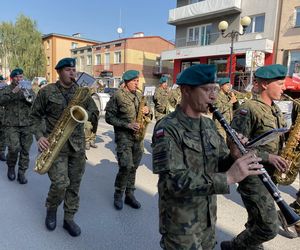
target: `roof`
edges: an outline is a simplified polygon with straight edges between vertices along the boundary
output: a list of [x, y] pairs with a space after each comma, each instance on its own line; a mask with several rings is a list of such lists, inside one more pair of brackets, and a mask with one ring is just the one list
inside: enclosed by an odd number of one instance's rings
[[86, 42], [97, 43], [103, 43], [100, 41], [98, 41], [90, 39], [79, 37], [77, 37], [66, 35], [55, 33], [50, 33], [48, 34], [44, 34], [42, 37], [42, 39], [45, 39], [50, 37], [53, 36], [65, 38], [75, 40]]

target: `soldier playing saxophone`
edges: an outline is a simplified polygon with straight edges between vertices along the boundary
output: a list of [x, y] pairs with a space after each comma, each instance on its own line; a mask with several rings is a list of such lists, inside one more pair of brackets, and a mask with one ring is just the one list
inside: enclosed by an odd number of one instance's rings
[[[79, 207], [79, 191], [81, 180], [85, 170], [85, 145], [84, 124], [78, 124], [71, 135], [63, 146], [48, 172], [51, 184], [46, 201], [47, 213], [45, 223], [48, 230], [53, 231], [56, 227], [56, 216], [58, 207], [64, 200], [64, 221], [63, 226], [71, 236], [79, 236], [81, 233], [81, 229], [74, 221], [74, 216]], [[47, 85], [39, 91], [32, 108], [32, 112], [31, 116], [33, 120], [35, 129], [35, 134], [39, 150], [42, 151], [46, 150], [50, 145], [48, 138], [66, 108], [71, 101], [79, 86], [73, 82], [76, 75], [75, 60], [71, 58], [64, 58], [59, 61], [55, 68], [59, 76], [59, 80], [55, 83]], [[89, 95], [86, 100], [82, 103], [82, 107], [86, 110], [90, 119], [98, 119], [99, 112], [92, 98]], [[44, 119], [46, 126], [46, 132], [41, 125]]]
[[135, 70], [128, 70], [123, 75], [123, 79], [125, 83], [125, 87], [116, 91], [107, 104], [105, 118], [106, 122], [114, 126], [116, 150], [119, 168], [115, 181], [114, 205], [117, 210], [121, 210], [123, 207], [123, 194], [125, 191], [125, 204], [127, 204], [133, 208], [137, 209], [141, 207], [141, 205], [136, 199], [134, 195], [136, 171], [140, 163], [143, 152], [143, 141], [142, 137], [138, 137], [136, 136], [141, 126], [136, 120], [140, 109], [145, 116], [150, 117], [152, 116], [149, 107], [139, 107], [142, 99], [141, 94], [136, 91], [139, 83], [139, 72]]

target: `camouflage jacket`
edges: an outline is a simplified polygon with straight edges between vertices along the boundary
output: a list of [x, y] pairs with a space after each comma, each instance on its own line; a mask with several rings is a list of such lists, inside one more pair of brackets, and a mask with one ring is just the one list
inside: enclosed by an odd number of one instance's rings
[[[31, 116], [33, 118], [36, 140], [43, 136], [48, 137], [53, 130], [55, 125], [68, 105], [68, 103], [72, 98], [78, 86], [74, 85], [69, 89], [63, 88], [58, 81], [53, 84], [49, 84], [39, 90], [38, 94], [34, 102], [32, 109]], [[75, 151], [84, 151], [85, 145], [84, 124], [78, 124], [71, 135], [68, 140], [71, 145]], [[99, 112], [93, 99], [89, 96], [80, 106], [81, 106], [87, 111], [89, 120], [91, 116], [98, 116]], [[46, 126], [46, 130], [45, 132], [42, 126], [42, 121], [44, 118]]]
[[[134, 131], [128, 128], [128, 125], [136, 121], [136, 119], [141, 101], [141, 94], [137, 92], [134, 94], [124, 89], [118, 89], [111, 97], [106, 106], [105, 111], [106, 111], [105, 115], [105, 119], [108, 124], [114, 126], [115, 136], [115, 141], [117, 142], [121, 140], [123, 141], [126, 140], [134, 141]], [[152, 117], [151, 111], [147, 116]]]
[[[17, 93], [13, 93], [12, 90], [17, 86], [13, 83], [9, 85], [0, 91], [0, 106], [4, 106], [4, 115], [3, 126], [29, 126], [33, 123], [32, 122], [30, 118], [30, 114], [32, 103], [28, 102], [25, 98], [23, 93], [21, 90]], [[32, 96], [34, 96], [34, 92], [31, 90], [29, 90]]]
[[[245, 136], [250, 140], [251, 140], [264, 133], [273, 129], [278, 128], [286, 127], [286, 123], [280, 110], [278, 106], [274, 103], [270, 106], [264, 103], [259, 94], [256, 99], [249, 100], [243, 103], [238, 110], [235, 111], [233, 119], [231, 125], [233, 129], [239, 133], [241, 133]], [[278, 154], [281, 149], [283, 145], [284, 140], [283, 136], [274, 138], [274, 140], [268, 143], [257, 148], [258, 154], [263, 160], [266, 163], [268, 159], [269, 153], [274, 154]]]
[[217, 133], [215, 125], [211, 119], [204, 117], [199, 119], [195, 119], [188, 117], [182, 112], [180, 107], [177, 105], [175, 112], [169, 114], [159, 121], [155, 127], [152, 140], [153, 154], [153, 172], [159, 175], [158, 187], [159, 197], [160, 225], [160, 233], [187, 234], [199, 233], [210, 227], [214, 228], [216, 220], [216, 194], [230, 193], [225, 173], [219, 173], [221, 167], [227, 170], [232, 163], [228, 149], [223, 138]]
[[181, 94], [180, 87], [175, 88], [177, 89], [172, 89], [170, 90], [169, 101], [170, 105], [174, 110], [176, 107], [176, 105], [180, 103], [181, 99]]
[[169, 93], [168, 89], [164, 89], [160, 87], [159, 87], [157, 88], [156, 89], [153, 98], [155, 113], [155, 119], [158, 120], [164, 116], [164, 115], [168, 114], [169, 110], [169, 102], [168, 97], [169, 99]]
[[[231, 103], [231, 98], [227, 95], [221, 90], [220, 90], [218, 94], [218, 96], [215, 105], [228, 123], [229, 123], [232, 121], [233, 117], [233, 110], [237, 108], [238, 106], [238, 102], [237, 102], [234, 104]], [[225, 131], [219, 122], [213, 117], [214, 120], [218, 131], [219, 131], [224, 138], [226, 137], [226, 133]]]

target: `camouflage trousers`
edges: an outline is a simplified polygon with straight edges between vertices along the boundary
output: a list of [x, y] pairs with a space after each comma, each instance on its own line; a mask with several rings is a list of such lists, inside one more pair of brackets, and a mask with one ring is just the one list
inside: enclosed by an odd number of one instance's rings
[[257, 176], [249, 176], [240, 183], [238, 189], [248, 213], [248, 220], [245, 226], [247, 228], [239, 234], [233, 241], [234, 249], [245, 249], [249, 250], [253, 249], [257, 249], [257, 247], [263, 243], [272, 239], [276, 236], [279, 230], [279, 226], [278, 217], [273, 199], [261, 181]]
[[[18, 162], [19, 167], [19, 173], [26, 173], [24, 172], [28, 169], [29, 163], [29, 152], [33, 141], [33, 137], [31, 129], [31, 127], [27, 126], [24, 126], [20, 127], [6, 127], [6, 140], [8, 149], [7, 158], [7, 163], [8, 167], [15, 167], [16, 163]], [[19, 161], [18, 161], [18, 157], [19, 157]]]
[[118, 141], [116, 147], [119, 170], [115, 180], [115, 189], [123, 192], [125, 190], [129, 192], [135, 189], [135, 185], [136, 171], [139, 165], [142, 158], [143, 152], [143, 141], [132, 141], [126, 140], [128, 141]]
[[67, 150], [60, 153], [57, 158], [52, 165], [48, 172], [48, 175], [51, 181], [50, 187], [46, 201], [46, 208], [57, 208], [64, 200], [64, 218], [69, 220], [73, 219], [74, 215], [78, 210], [79, 206], [79, 191], [81, 180], [85, 170], [85, 152], [75, 152], [69, 145]]
[[95, 142], [96, 138], [96, 133], [93, 133], [92, 131], [93, 127], [91, 123], [92, 122], [87, 121], [84, 125], [85, 138], [86, 144], [93, 142]]
[[4, 152], [6, 149], [6, 143], [7, 145], [6, 140], [6, 132], [5, 134], [6, 128], [2, 127], [2, 126], [1, 124], [0, 133], [0, 152]]
[[179, 235], [167, 233], [168, 234], [163, 234], [160, 243], [161, 248], [167, 250], [174, 250], [172, 249], [181, 250], [213, 250], [216, 244], [215, 235], [215, 227], [208, 227], [207, 229], [202, 231], [202, 232], [189, 235]]

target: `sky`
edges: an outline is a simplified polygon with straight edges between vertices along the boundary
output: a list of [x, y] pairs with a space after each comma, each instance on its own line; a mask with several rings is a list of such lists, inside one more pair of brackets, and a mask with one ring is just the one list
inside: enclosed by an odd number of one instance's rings
[[75, 33], [80, 33], [81, 37], [98, 41], [111, 41], [119, 38], [117, 31], [118, 26], [124, 29], [121, 38], [130, 37], [137, 32], [144, 32], [145, 36], [160, 36], [168, 40], [175, 41], [175, 30], [174, 26], [167, 24], [169, 10], [175, 8], [176, 4], [176, 0], [110, 0], [106, 1], [102, 0], [9, 0], [1, 0], [0, 5], [1, 12], [0, 17], [0, 22], [14, 22], [21, 13], [37, 22], [37, 29], [43, 34], [56, 33], [66, 35], [71, 35]]

